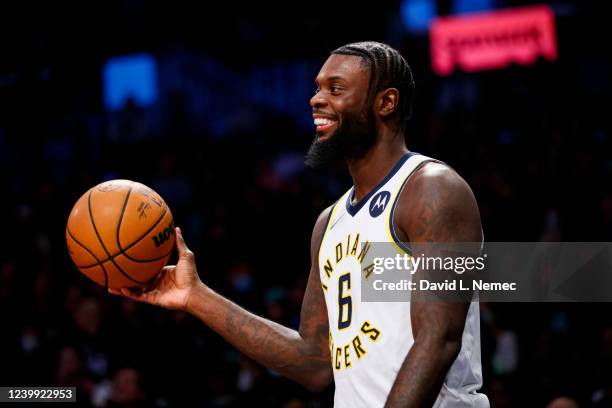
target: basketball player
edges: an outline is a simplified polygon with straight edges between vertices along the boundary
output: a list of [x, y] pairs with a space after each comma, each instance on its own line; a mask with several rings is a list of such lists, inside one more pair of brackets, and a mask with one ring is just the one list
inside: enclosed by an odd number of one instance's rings
[[402, 302], [368, 303], [360, 301], [361, 268], [357, 258], [365, 242], [395, 241], [398, 249], [423, 242], [481, 242], [482, 233], [478, 208], [472, 191], [460, 176], [444, 164], [407, 150], [404, 139], [404, 130], [410, 114], [414, 83], [410, 67], [397, 51], [382, 43], [365, 42], [346, 45], [333, 51], [316, 77], [317, 91], [311, 100], [316, 136], [306, 158], [307, 165], [318, 167], [338, 159], [346, 160], [354, 185], [336, 203], [321, 213], [315, 224], [311, 242], [312, 264], [302, 307], [300, 329], [296, 331], [250, 313], [206, 286], [198, 277], [194, 255], [187, 247], [180, 230], [176, 229], [179, 258], [177, 266], [168, 266], [145, 291], [109, 290], [133, 299], [191, 313], [252, 359], [302, 384], [312, 391], [322, 390], [335, 379], [335, 407], [489, 407], [488, 398], [476, 391], [482, 386], [478, 304], [474, 302]]

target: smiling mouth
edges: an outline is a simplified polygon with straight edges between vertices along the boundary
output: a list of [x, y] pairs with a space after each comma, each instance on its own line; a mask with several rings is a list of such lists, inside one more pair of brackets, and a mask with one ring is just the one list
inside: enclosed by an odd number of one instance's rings
[[316, 127], [316, 132], [318, 136], [319, 140], [323, 140], [329, 138], [330, 135], [324, 136], [322, 134], [331, 128], [335, 125], [337, 121], [332, 119], [319, 117], [314, 119], [314, 123]]

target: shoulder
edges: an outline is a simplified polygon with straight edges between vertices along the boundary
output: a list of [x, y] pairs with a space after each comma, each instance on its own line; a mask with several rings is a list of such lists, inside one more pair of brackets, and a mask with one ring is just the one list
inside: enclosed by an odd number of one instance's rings
[[461, 192], [472, 191], [466, 181], [453, 169], [444, 163], [434, 161], [424, 162], [413, 174], [408, 182], [412, 189], [418, 188], [421, 190], [437, 190], [441, 189], [448, 192]]
[[449, 238], [455, 234], [458, 239], [468, 241], [479, 241], [481, 234], [480, 217], [478, 207], [472, 190], [468, 184], [455, 170], [440, 162], [426, 162], [411, 175], [399, 198], [397, 208], [398, 224], [410, 240], [418, 239], [432, 240]]
[[443, 163], [439, 162], [425, 162], [422, 166], [415, 170], [408, 180], [404, 189], [399, 198], [398, 206], [405, 211], [417, 208], [426, 207], [437, 211], [461, 208], [470, 202], [475, 202], [475, 198], [471, 189], [467, 183], [455, 170]]

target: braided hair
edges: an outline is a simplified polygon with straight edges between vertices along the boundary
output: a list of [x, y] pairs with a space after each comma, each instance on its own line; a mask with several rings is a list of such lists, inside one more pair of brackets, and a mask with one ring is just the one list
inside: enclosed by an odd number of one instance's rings
[[398, 51], [385, 44], [368, 40], [367, 42], [358, 42], [345, 45], [334, 50], [332, 54], [352, 55], [361, 57], [364, 64], [370, 70], [370, 75], [368, 101], [371, 103], [378, 92], [391, 87], [397, 88], [400, 95], [397, 109], [399, 116], [399, 126], [404, 131], [412, 112], [412, 103], [415, 87], [413, 76], [410, 67]]

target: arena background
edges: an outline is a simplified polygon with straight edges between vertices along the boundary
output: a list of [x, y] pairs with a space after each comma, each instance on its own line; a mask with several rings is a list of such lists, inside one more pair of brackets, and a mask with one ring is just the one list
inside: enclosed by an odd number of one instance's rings
[[[81, 275], [70, 263], [64, 240], [65, 221], [75, 200], [91, 186], [114, 177], [138, 180], [157, 190], [166, 199], [196, 256], [201, 277], [208, 285], [252, 311], [296, 328], [309, 265], [309, 239], [316, 216], [351, 185], [344, 165], [317, 172], [303, 168], [303, 154], [314, 137], [308, 101], [314, 90], [314, 77], [331, 50], [348, 42], [371, 39], [387, 42], [400, 50], [414, 69], [417, 87], [414, 115], [407, 132], [408, 148], [449, 162], [471, 185], [478, 200], [487, 241], [611, 241], [612, 227], [609, 19], [602, 2], [557, 1], [549, 4], [555, 13], [558, 59], [473, 73], [456, 72], [446, 78], [433, 74], [426, 28], [402, 14], [410, 2], [297, 2], [242, 4], [128, 1], [11, 2], [0, 13], [0, 163], [2, 231], [0, 269], [0, 385], [77, 385], [79, 406], [247, 406], [324, 407], [332, 404], [333, 386], [315, 395], [247, 359], [193, 317], [113, 297]], [[612, 316], [609, 303], [554, 304], [481, 304], [484, 388], [494, 407], [542, 407], [560, 395], [571, 396], [583, 407], [612, 405]], [[444, 1], [420, 1], [440, 16], [465, 11], [523, 6], [528, 1]], [[126, 92], [115, 70], [127, 67], [138, 70]]]

